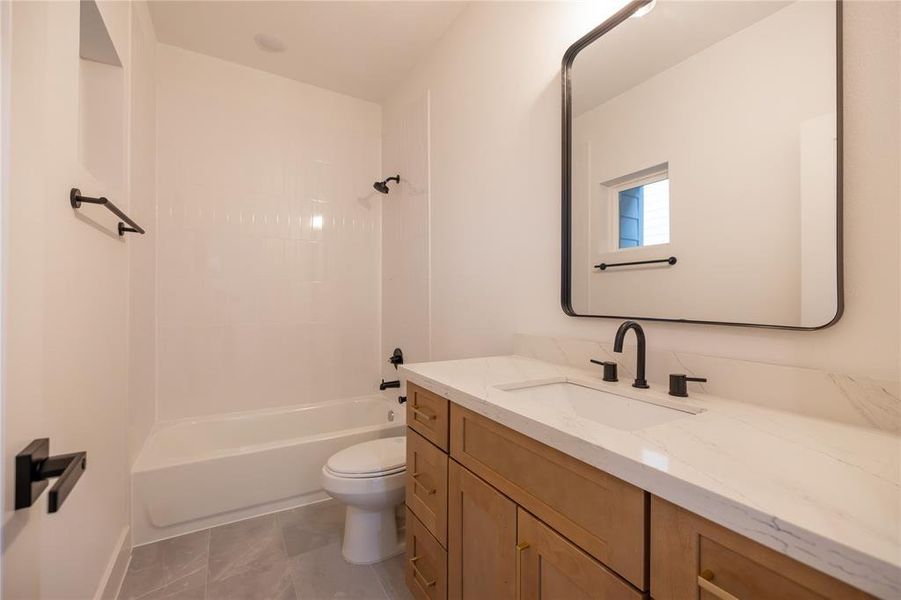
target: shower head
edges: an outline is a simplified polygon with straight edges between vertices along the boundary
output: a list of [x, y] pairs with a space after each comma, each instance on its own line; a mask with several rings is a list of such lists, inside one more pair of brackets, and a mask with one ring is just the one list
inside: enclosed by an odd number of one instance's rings
[[386, 194], [390, 191], [387, 184], [388, 181], [394, 181], [399, 183], [400, 179], [398, 174], [395, 176], [389, 177], [382, 181], [378, 181], [373, 184], [373, 188], [377, 191], [381, 193]]

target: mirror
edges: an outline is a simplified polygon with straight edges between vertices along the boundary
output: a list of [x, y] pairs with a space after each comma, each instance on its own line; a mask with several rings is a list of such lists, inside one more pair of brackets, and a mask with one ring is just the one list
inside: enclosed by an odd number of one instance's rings
[[569, 315], [818, 330], [836, 322], [842, 313], [841, 230], [841, 151], [840, 58], [841, 4], [834, 1], [637, 1], [633, 2], [576, 43], [565, 53], [563, 69], [563, 242], [562, 305]]

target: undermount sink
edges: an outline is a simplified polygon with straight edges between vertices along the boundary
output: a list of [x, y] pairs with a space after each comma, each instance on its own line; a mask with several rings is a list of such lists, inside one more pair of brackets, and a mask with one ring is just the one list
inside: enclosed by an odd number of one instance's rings
[[704, 410], [688, 405], [681, 405], [676, 401], [667, 401], [655, 398], [639, 400], [600, 389], [593, 383], [564, 378], [558, 380], [516, 383], [497, 387], [510, 393], [547, 405], [556, 405], [569, 408], [576, 416], [625, 431], [634, 431], [689, 417]]

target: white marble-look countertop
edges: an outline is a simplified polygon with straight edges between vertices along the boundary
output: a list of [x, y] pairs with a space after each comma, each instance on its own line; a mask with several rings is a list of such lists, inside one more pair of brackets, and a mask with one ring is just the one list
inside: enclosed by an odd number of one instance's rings
[[[516, 355], [403, 365], [401, 371], [407, 380], [602, 470], [878, 597], [901, 599], [901, 436], [694, 393], [687, 399], [675, 399], [659, 386], [637, 391], [626, 377], [615, 383], [602, 383], [600, 372], [583, 370]], [[689, 403], [705, 412], [637, 431], [622, 431], [579, 416], [564, 400], [558, 404], [541, 403], [494, 386], [561, 377], [588, 378], [623, 396]]]

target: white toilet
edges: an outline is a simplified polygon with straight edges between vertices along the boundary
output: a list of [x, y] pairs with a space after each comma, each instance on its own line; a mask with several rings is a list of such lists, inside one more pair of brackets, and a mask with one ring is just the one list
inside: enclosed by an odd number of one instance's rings
[[347, 561], [356, 564], [369, 564], [381, 561], [403, 552], [403, 541], [399, 538], [396, 516], [396, 507], [403, 502], [405, 487], [406, 437], [401, 436], [364, 442], [342, 450], [333, 455], [322, 468], [322, 486], [333, 497], [347, 505], [342, 553]]

